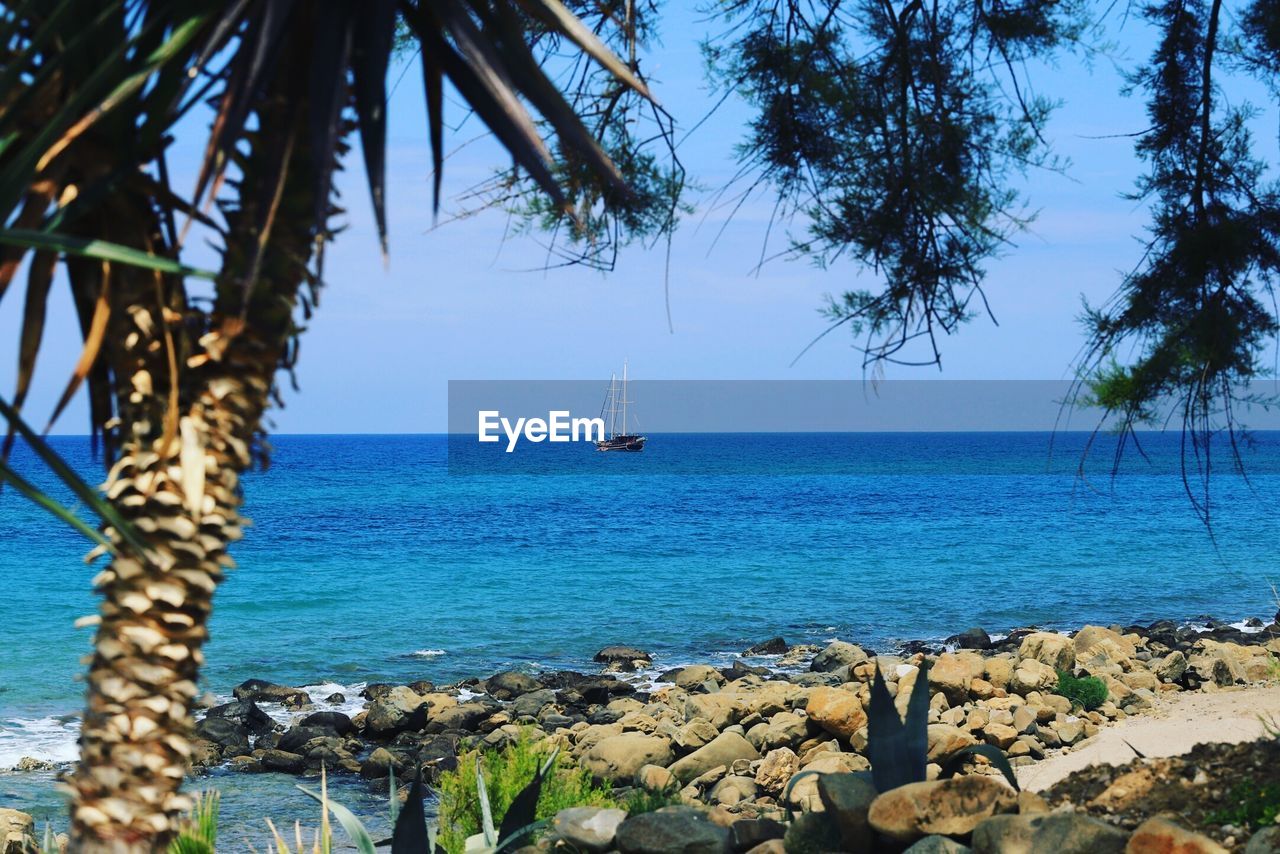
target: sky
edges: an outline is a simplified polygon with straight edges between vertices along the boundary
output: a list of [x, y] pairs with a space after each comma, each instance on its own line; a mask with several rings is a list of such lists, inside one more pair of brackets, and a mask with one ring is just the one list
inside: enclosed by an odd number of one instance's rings
[[[665, 247], [626, 249], [611, 274], [573, 268], [542, 271], [547, 255], [536, 236], [509, 236], [505, 217], [496, 210], [449, 223], [459, 196], [506, 161], [454, 96], [446, 109], [450, 155], [445, 165], [442, 225], [432, 227], [430, 161], [419, 69], [403, 62], [390, 73], [388, 180], [390, 262], [382, 266], [357, 147], [339, 179], [350, 225], [326, 254], [326, 283], [318, 309], [302, 339], [297, 392], [285, 386], [285, 407], [270, 413], [274, 433], [412, 433], [445, 431], [449, 380], [606, 380], [627, 358], [632, 378], [647, 380], [764, 380], [859, 379], [862, 361], [845, 332], [829, 334], [791, 364], [827, 324], [818, 312], [826, 295], [876, 285], [874, 277], [847, 265], [823, 271], [803, 261], [774, 260], [756, 272], [772, 204], [765, 199], [746, 206], [731, 219], [709, 202], [735, 171], [734, 151], [749, 113], [732, 100], [681, 143], [680, 156], [702, 192], [676, 234], [671, 250], [670, 329], [664, 296]], [[1084, 336], [1078, 321], [1083, 297], [1096, 304], [1111, 295], [1139, 258], [1146, 215], [1141, 205], [1123, 197], [1142, 170], [1128, 135], [1146, 127], [1142, 98], [1121, 96], [1121, 68], [1131, 68], [1149, 53], [1150, 32], [1132, 20], [1117, 34], [1113, 57], [1095, 60], [1090, 68], [1069, 55], [1057, 66], [1031, 69], [1036, 90], [1063, 100], [1047, 129], [1056, 153], [1072, 161], [1065, 175], [1034, 171], [1020, 187], [1039, 217], [1006, 256], [991, 262], [985, 288], [999, 324], [979, 317], [942, 342], [943, 369], [886, 367], [888, 379], [1062, 380], [1069, 377]], [[663, 40], [642, 59], [657, 96], [686, 131], [703, 118], [713, 103], [696, 44], [709, 25], [684, 2], [669, 2], [661, 25]], [[80, 340], [65, 287], [57, 288], [28, 413], [39, 424], [51, 410], [79, 354]], [[21, 302], [12, 297], [0, 304], [0, 392], [11, 397]], [[202, 117], [181, 133], [170, 163], [176, 186], [193, 186], [204, 131]], [[82, 393], [53, 432], [84, 433], [86, 412]], [[1259, 117], [1259, 146], [1274, 158], [1274, 110]], [[1268, 107], [1264, 92], [1250, 84], [1234, 85], [1228, 95]], [[213, 265], [212, 252], [196, 248], [188, 261]]]

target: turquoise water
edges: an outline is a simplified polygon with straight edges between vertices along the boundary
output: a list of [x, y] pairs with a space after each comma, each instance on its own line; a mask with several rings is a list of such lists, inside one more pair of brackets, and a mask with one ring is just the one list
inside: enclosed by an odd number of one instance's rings
[[[1065, 628], [1089, 621], [1269, 617], [1276, 611], [1269, 583], [1280, 578], [1280, 433], [1261, 433], [1246, 457], [1251, 484], [1229, 473], [1224, 454], [1213, 488], [1215, 544], [1190, 508], [1177, 467], [1178, 436], [1156, 435], [1143, 440], [1149, 459], [1131, 453], [1114, 479], [1105, 437], [1083, 482], [1075, 475], [1085, 434], [982, 433], [655, 435], [640, 455], [597, 454], [580, 445], [537, 446], [527, 455], [479, 459], [471, 442], [450, 448], [444, 436], [280, 436], [270, 470], [248, 476], [246, 513], [255, 522], [234, 553], [240, 566], [218, 594], [205, 680], [217, 695], [249, 677], [338, 689], [381, 680], [449, 680], [510, 667], [587, 667], [596, 648], [619, 641], [649, 649], [664, 663], [723, 658], [777, 633], [794, 643], [842, 637], [880, 648], [905, 640], [942, 637], [975, 624], [996, 632], [1031, 623]], [[0, 768], [27, 754], [65, 760], [74, 754], [78, 661], [90, 634], [72, 629], [73, 619], [93, 611], [84, 541], [8, 490], [0, 509]], [[100, 480], [85, 439], [56, 438], [53, 445]], [[18, 470], [33, 471], [31, 459], [18, 449]]]

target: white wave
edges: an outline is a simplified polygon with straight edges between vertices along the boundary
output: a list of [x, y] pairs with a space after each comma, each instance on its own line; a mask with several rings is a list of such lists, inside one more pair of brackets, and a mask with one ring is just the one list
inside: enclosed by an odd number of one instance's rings
[[67, 716], [50, 716], [36, 719], [13, 718], [0, 721], [0, 768], [13, 768], [23, 756], [58, 763], [73, 762], [78, 756], [77, 740], [80, 728], [80, 719]]
[[411, 653], [412, 656], [417, 657], [429, 658], [443, 656], [447, 654], [447, 651], [443, 649], [421, 649]]

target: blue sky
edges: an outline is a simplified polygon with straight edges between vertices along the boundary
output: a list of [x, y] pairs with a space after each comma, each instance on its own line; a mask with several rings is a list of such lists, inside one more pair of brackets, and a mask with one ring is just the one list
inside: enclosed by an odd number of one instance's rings
[[[668, 330], [663, 292], [664, 251], [637, 247], [625, 252], [611, 275], [580, 269], [520, 272], [540, 267], [547, 256], [534, 237], [504, 238], [506, 219], [496, 211], [432, 228], [430, 167], [418, 68], [392, 69], [392, 83], [404, 72], [391, 99], [388, 164], [391, 259], [382, 268], [357, 151], [340, 179], [351, 225], [328, 252], [322, 303], [302, 341], [298, 392], [285, 390], [286, 408], [272, 413], [275, 432], [438, 432], [446, 428], [447, 381], [470, 379], [595, 379], [603, 382], [628, 357], [633, 377], [645, 379], [847, 379], [860, 377], [860, 358], [840, 331], [823, 339], [793, 367], [790, 362], [825, 325], [818, 313], [824, 294], [875, 285], [869, 275], [846, 265], [822, 272], [802, 261], [773, 261], [754, 275], [771, 205], [765, 199], [741, 209], [716, 242], [727, 212], [708, 209], [709, 192], [674, 237], [670, 294], [674, 333]], [[1032, 69], [1037, 90], [1064, 100], [1048, 127], [1056, 151], [1073, 162], [1067, 175], [1031, 173], [1022, 190], [1040, 217], [1007, 256], [991, 264], [986, 288], [1000, 326], [979, 318], [943, 343], [943, 369], [888, 367], [887, 377], [921, 379], [1063, 379], [1083, 340], [1077, 318], [1083, 296], [1096, 303], [1108, 297], [1139, 256], [1145, 211], [1122, 195], [1141, 171], [1126, 135], [1146, 127], [1142, 97], [1121, 97], [1122, 79], [1108, 59], [1095, 60], [1092, 70], [1068, 56], [1055, 68]], [[671, 3], [662, 26], [665, 38], [643, 61], [661, 101], [686, 129], [712, 105], [696, 44], [707, 25], [683, 4]], [[713, 190], [734, 172], [733, 145], [741, 139], [746, 110], [732, 101], [682, 144], [681, 156], [695, 181]], [[59, 287], [28, 413], [42, 424], [79, 354], [79, 338], [64, 289]], [[477, 137], [483, 129], [473, 118], [449, 134], [442, 221], [458, 206], [455, 198], [506, 160], [495, 144]], [[176, 147], [172, 167], [178, 187], [192, 184], [202, 129], [197, 123]], [[1118, 35], [1120, 64], [1130, 68], [1148, 54], [1150, 33], [1132, 19]], [[0, 358], [15, 339], [22, 301], [11, 296], [0, 307]], [[1260, 151], [1273, 158], [1275, 118], [1272, 110], [1258, 121]], [[62, 416], [57, 432], [84, 432], [83, 400]], [[1269, 108], [1261, 88], [1243, 83], [1229, 94]], [[11, 394], [13, 367], [0, 360], [0, 393]], [[455, 97], [445, 115], [452, 126], [465, 116]], [[192, 261], [213, 263], [209, 252], [195, 252]]]

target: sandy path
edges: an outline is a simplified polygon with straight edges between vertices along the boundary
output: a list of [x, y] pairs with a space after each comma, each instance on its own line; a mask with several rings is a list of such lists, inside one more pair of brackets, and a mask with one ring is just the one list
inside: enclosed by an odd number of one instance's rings
[[1049, 757], [1038, 763], [1016, 769], [1022, 787], [1035, 791], [1046, 789], [1073, 772], [1094, 764], [1125, 764], [1136, 757], [1126, 742], [1149, 757], [1179, 755], [1201, 742], [1221, 742], [1234, 743], [1255, 739], [1265, 732], [1260, 716], [1274, 716], [1280, 721], [1280, 684], [1211, 693], [1182, 693], [1162, 701], [1155, 710], [1106, 727], [1095, 737], [1079, 744], [1070, 752]]

